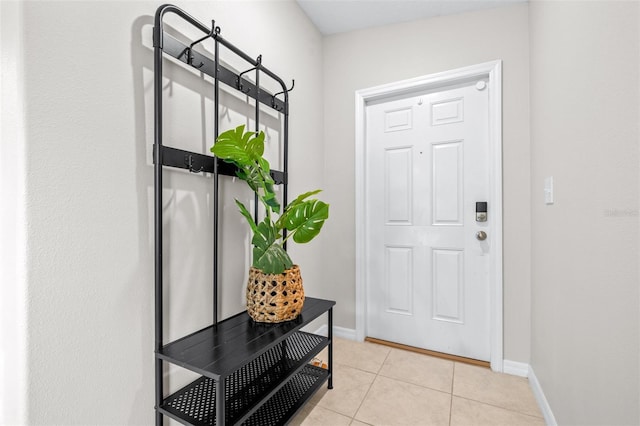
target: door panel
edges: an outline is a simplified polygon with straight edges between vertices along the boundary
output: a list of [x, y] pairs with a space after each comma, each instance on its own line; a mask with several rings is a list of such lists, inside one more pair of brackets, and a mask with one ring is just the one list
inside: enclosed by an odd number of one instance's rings
[[384, 197], [385, 201], [386, 223], [390, 225], [395, 224], [410, 224], [411, 220], [413, 193], [412, 195], [412, 151], [411, 147], [403, 147], [399, 148], [385, 149], [384, 176], [385, 174], [385, 190]]
[[463, 98], [456, 98], [454, 99], [445, 99], [431, 102], [431, 116], [432, 120], [431, 122], [432, 126], [462, 122], [464, 119], [464, 102]]
[[412, 128], [412, 120], [413, 112], [412, 108], [404, 108], [396, 110], [385, 111], [385, 132], [391, 132], [395, 131], [408, 130]]
[[432, 224], [453, 224], [462, 225], [463, 195], [464, 169], [463, 171], [463, 141], [454, 141], [450, 142], [432, 144], [432, 156], [433, 162], [432, 166], [433, 176], [433, 197], [432, 202], [434, 219]]
[[434, 249], [432, 252], [433, 278], [432, 276], [433, 287], [433, 319], [443, 321], [456, 322], [462, 324], [464, 323], [464, 305], [463, 301], [464, 289], [464, 254], [463, 250], [455, 249]]
[[385, 246], [385, 273], [388, 275], [385, 277], [386, 285], [386, 312], [408, 315], [413, 315], [412, 297], [413, 293], [413, 278], [412, 274], [413, 252], [413, 247], [401, 247]]
[[[414, 94], [368, 105], [366, 110], [367, 130], [366, 163], [367, 197], [367, 334], [373, 337], [437, 351], [489, 361], [490, 355], [488, 266], [491, 233], [487, 222], [475, 222], [475, 202], [489, 201], [488, 170], [488, 90], [477, 90], [474, 83], [467, 86]], [[481, 229], [490, 236], [481, 244], [474, 236]]]

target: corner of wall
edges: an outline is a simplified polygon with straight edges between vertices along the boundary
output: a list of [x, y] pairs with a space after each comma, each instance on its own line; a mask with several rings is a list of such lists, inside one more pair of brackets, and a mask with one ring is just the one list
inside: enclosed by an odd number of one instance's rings
[[551, 407], [535, 374], [532, 367], [529, 365], [528, 371], [528, 375], [529, 383], [535, 398], [542, 413], [544, 417], [546, 425], [551, 426], [557, 426], [558, 424], [552, 411]]
[[528, 377], [530, 368], [529, 364], [515, 361], [507, 360], [505, 359], [503, 362], [503, 368], [502, 372], [506, 374], [522, 377]]
[[25, 195], [25, 131], [23, 109], [23, 39], [22, 34], [23, 2], [1, 2], [0, 7], [0, 92], [2, 96], [0, 105], [0, 197], [2, 201], [0, 213], [0, 279], [5, 285], [0, 286], [0, 341], [3, 347], [12, 349], [0, 351], [0, 424], [27, 424], [26, 404], [27, 400], [26, 338], [27, 334], [26, 301], [26, 218]]

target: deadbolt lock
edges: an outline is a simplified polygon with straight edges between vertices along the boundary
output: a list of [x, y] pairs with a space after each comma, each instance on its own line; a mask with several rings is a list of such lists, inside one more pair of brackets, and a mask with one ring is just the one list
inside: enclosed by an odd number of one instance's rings
[[476, 221], [479, 222], [486, 222], [487, 220], [487, 202], [476, 202]]

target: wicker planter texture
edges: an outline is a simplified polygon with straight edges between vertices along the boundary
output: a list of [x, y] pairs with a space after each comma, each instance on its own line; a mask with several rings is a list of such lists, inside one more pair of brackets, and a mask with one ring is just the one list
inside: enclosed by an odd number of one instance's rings
[[304, 301], [304, 289], [299, 267], [295, 265], [291, 268], [286, 270], [281, 274], [265, 274], [260, 270], [253, 267], [250, 268], [247, 290], [247, 312], [255, 322], [276, 323], [295, 319], [301, 312]]

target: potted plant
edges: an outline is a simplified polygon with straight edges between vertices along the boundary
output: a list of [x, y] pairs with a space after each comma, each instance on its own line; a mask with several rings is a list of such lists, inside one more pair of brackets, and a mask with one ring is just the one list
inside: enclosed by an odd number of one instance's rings
[[211, 149], [213, 154], [224, 161], [233, 164], [237, 167], [236, 175], [245, 181], [263, 205], [265, 212], [263, 220], [257, 223], [244, 204], [236, 200], [240, 212], [248, 223], [252, 231], [253, 258], [247, 288], [247, 311], [254, 320], [260, 322], [281, 322], [296, 318], [301, 311], [304, 300], [304, 291], [299, 267], [293, 263], [283, 246], [290, 238], [297, 243], [307, 243], [318, 235], [329, 213], [329, 205], [317, 199], [311, 197], [321, 190], [311, 191], [298, 196], [281, 211], [281, 207], [274, 191], [274, 181], [270, 174], [270, 165], [264, 157], [264, 132], [245, 132], [245, 126], [242, 125], [219, 135]]

